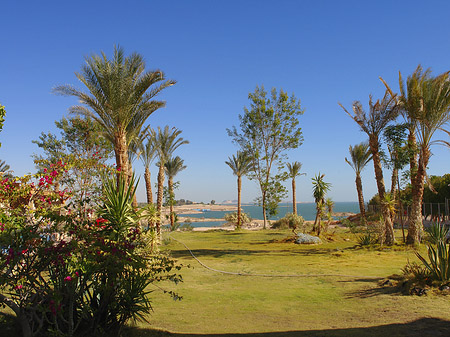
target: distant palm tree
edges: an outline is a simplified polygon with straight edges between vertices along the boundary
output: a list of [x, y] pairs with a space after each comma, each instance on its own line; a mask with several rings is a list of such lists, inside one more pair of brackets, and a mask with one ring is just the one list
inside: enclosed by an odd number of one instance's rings
[[[396, 119], [399, 113], [399, 108], [396, 95], [387, 89], [382, 100], [378, 100], [374, 103], [371, 95], [369, 101], [369, 111], [368, 113], [363, 109], [362, 104], [358, 101], [353, 102], [353, 114], [349, 112], [339, 103], [344, 110], [360, 127], [369, 137], [369, 144], [372, 155], [379, 196], [383, 201], [385, 193], [385, 188], [380, 155], [380, 137], [382, 132], [388, 124]], [[383, 218], [385, 223], [385, 243], [388, 245], [393, 245], [395, 240], [394, 235], [392, 218], [388, 208], [383, 203], [381, 206]]]
[[10, 166], [4, 161], [0, 160], [0, 178], [6, 178], [10, 179], [14, 177], [13, 176], [10, 170]]
[[320, 235], [321, 229], [321, 220], [323, 213], [325, 205], [325, 197], [328, 191], [330, 190], [331, 184], [324, 181], [323, 179], [325, 175], [320, 173], [313, 178], [312, 177], [313, 189], [313, 196], [315, 200], [316, 206], [316, 216], [314, 224], [313, 230], [316, 230], [318, 235]]
[[242, 181], [241, 183], [242, 176], [247, 175], [252, 169], [253, 163], [251, 158], [246, 152], [237, 151], [236, 155], [231, 156], [233, 157], [228, 157], [228, 161], [224, 162], [233, 170], [233, 174], [237, 176], [238, 201], [237, 210], [237, 223], [236, 227], [237, 229], [241, 228], [241, 187]]
[[153, 204], [153, 196], [152, 192], [151, 179], [150, 166], [155, 158], [157, 149], [151, 136], [151, 132], [149, 132], [144, 141], [140, 143], [139, 150], [140, 155], [139, 156], [144, 166], [144, 176], [146, 188], [147, 200], [147, 204]]
[[130, 134], [139, 133], [148, 117], [155, 111], [165, 105], [164, 101], [154, 100], [155, 96], [164, 89], [175, 84], [174, 80], [166, 80], [162, 71], [145, 71], [145, 61], [141, 55], [134, 53], [125, 58], [123, 49], [115, 46], [113, 59], [109, 60], [103, 52], [99, 55], [94, 55], [85, 59], [86, 63], [82, 68], [80, 73], [76, 73], [76, 77], [86, 86], [88, 92], [84, 92], [69, 85], [57, 86], [53, 91], [63, 95], [77, 97], [81, 104], [70, 108], [71, 112], [81, 114], [92, 118], [101, 125], [107, 138], [111, 140], [114, 147], [117, 169], [122, 171], [126, 176], [130, 174], [127, 139]]
[[361, 216], [364, 221], [365, 217], [365, 207], [363, 193], [362, 183], [360, 174], [361, 172], [369, 162], [372, 158], [368, 143], [366, 141], [362, 143], [358, 144], [353, 147], [350, 144], [349, 150], [351, 161], [350, 161], [345, 157], [345, 161], [352, 167], [355, 172], [356, 176], [355, 180], [358, 197], [360, 212]]
[[297, 214], [296, 199], [296, 183], [295, 178], [298, 176], [302, 175], [306, 175], [306, 173], [300, 173], [301, 167], [302, 167], [302, 163], [296, 161], [291, 164], [292, 163], [287, 163], [288, 172], [289, 176], [292, 180], [292, 184], [293, 202], [293, 214]]
[[175, 228], [174, 227], [175, 218], [173, 208], [175, 200], [174, 187], [173, 179], [178, 173], [187, 168], [184, 164], [184, 160], [183, 160], [178, 156], [172, 157], [167, 160], [164, 165], [166, 175], [168, 176], [168, 184], [169, 202], [170, 210], [169, 214], [171, 226], [171, 228]]
[[[186, 140], [179, 136], [182, 131], [175, 128], [169, 129], [169, 126], [166, 126], [163, 130], [159, 126], [157, 130], [158, 131], [152, 130], [152, 141], [156, 149], [156, 154], [159, 160], [158, 167], [159, 167], [158, 178], [157, 203], [157, 211], [161, 214], [163, 199], [163, 188], [165, 176], [164, 175], [164, 168], [165, 164], [169, 159], [178, 147], [184, 144], [188, 144], [190, 142]], [[160, 221], [156, 223], [157, 231], [158, 235], [160, 235], [160, 229], [161, 223]]]

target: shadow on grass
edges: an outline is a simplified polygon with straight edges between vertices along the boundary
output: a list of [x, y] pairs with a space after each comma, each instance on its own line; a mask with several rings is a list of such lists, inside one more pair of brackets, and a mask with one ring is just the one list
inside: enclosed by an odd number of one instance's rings
[[[192, 253], [198, 258], [203, 257], [212, 257], [217, 258], [225, 256], [238, 255], [255, 255], [260, 254], [267, 255], [275, 252], [264, 250], [252, 250], [244, 249], [246, 250], [224, 249], [191, 249]], [[188, 250], [183, 249], [181, 250], [171, 250], [171, 256], [175, 258], [186, 257], [192, 257]]]
[[130, 327], [123, 331], [122, 336], [139, 337], [204, 337], [208, 336], [215, 337], [274, 337], [317, 336], [331, 336], [335, 337], [360, 336], [411, 336], [415, 337], [430, 336], [450, 336], [450, 321], [433, 318], [423, 318], [410, 322], [401, 324], [401, 323], [382, 325], [369, 327], [338, 329], [334, 329], [295, 331], [269, 332], [264, 333], [214, 334], [196, 334], [172, 333], [149, 329], [142, 329]]
[[360, 290], [353, 292], [347, 293], [346, 298], [368, 298], [377, 296], [382, 295], [395, 295], [393, 294], [401, 295], [401, 293], [398, 288], [391, 286], [378, 286], [378, 287], [361, 290]]
[[[116, 336], [125, 337], [225, 337], [293, 337], [298, 336], [302, 337], [313, 336], [336, 337], [383, 336], [395, 337], [396, 336], [429, 337], [450, 336], [450, 321], [434, 318], [423, 318], [407, 323], [398, 323], [368, 327], [337, 329], [309, 330], [286, 331], [257, 333], [223, 333], [211, 334], [189, 333], [174, 333], [153, 329], [146, 329], [134, 327], [125, 327], [120, 334], [96, 335], [96, 337], [105, 336], [112, 337]], [[0, 314], [0, 337], [19, 337], [22, 336], [13, 316], [7, 314]], [[89, 335], [83, 335], [83, 337], [89, 337]]]

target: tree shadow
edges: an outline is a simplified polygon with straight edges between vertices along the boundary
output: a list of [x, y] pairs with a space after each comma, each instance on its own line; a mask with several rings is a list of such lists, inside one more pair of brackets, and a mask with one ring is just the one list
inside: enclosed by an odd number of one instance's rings
[[123, 336], [138, 337], [235, 337], [294, 337], [298, 336], [302, 337], [313, 336], [338, 337], [356, 336], [387, 336], [391, 337], [402, 336], [423, 337], [450, 336], [450, 321], [436, 318], [423, 318], [407, 323], [397, 323], [367, 327], [336, 329], [285, 331], [275, 332], [251, 333], [207, 334], [185, 333], [173, 333], [151, 329], [142, 329], [133, 327], [129, 327], [124, 330]]
[[[225, 256], [238, 255], [242, 256], [247, 255], [262, 255], [260, 254], [267, 255], [273, 253], [272, 251], [264, 250], [250, 250], [246, 249], [242, 250], [236, 249], [194, 249], [190, 251], [194, 254], [194, 256], [198, 258], [203, 257], [212, 257], [217, 258]], [[171, 250], [171, 256], [175, 258], [188, 257], [192, 257], [189, 251], [185, 249], [180, 250]]]

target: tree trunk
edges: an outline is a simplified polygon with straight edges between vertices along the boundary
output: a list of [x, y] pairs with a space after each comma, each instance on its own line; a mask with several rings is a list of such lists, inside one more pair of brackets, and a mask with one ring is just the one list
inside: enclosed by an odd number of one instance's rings
[[415, 244], [420, 243], [422, 233], [423, 229], [422, 210], [423, 194], [425, 182], [426, 168], [429, 160], [430, 154], [429, 149], [423, 149], [420, 156], [416, 174], [414, 176], [414, 182], [412, 186], [412, 197], [411, 212], [408, 225], [408, 232], [406, 240], [406, 244]]
[[122, 173], [125, 180], [126, 184], [128, 187], [129, 177], [129, 170], [128, 166], [129, 162], [128, 155], [128, 149], [126, 139], [126, 132], [120, 130], [115, 133], [114, 138], [114, 148], [116, 160], [116, 164], [118, 175]]
[[296, 187], [295, 178], [293, 178], [292, 181], [292, 185], [293, 201], [293, 214], [297, 215], [296, 198]]
[[417, 169], [417, 156], [416, 149], [417, 145], [416, 138], [414, 131], [415, 130], [409, 130], [410, 132], [408, 136], [408, 145], [410, 152], [410, 159], [409, 157], [410, 165], [410, 175], [411, 185], [414, 189], [414, 177], [416, 173]]
[[150, 171], [148, 167], [145, 167], [145, 171], [144, 175], [146, 187], [147, 199], [147, 203], [149, 204], [153, 204], [153, 197], [151, 183], [151, 175]]
[[171, 228], [172, 229], [174, 228], [174, 224], [175, 220], [173, 209], [174, 198], [173, 179], [173, 177], [169, 177], [168, 182], [169, 197], [169, 201], [170, 213], [169, 213]]
[[394, 168], [392, 172], [391, 183], [391, 189], [390, 193], [392, 198], [396, 197], [395, 196], [396, 190], [397, 179], [398, 175], [398, 169], [396, 168]]
[[359, 206], [360, 210], [361, 218], [362, 216], [363, 221], [365, 221], [365, 207], [363, 193], [362, 182], [361, 178], [359, 174], [357, 174], [355, 180], [358, 197]]
[[237, 229], [240, 229], [241, 227], [241, 176], [238, 176], [237, 183], [238, 195], [237, 220]]
[[[129, 162], [128, 178], [128, 182], [132, 181], [131, 180], [132, 174], [133, 176], [132, 164], [133, 163]], [[137, 209], [138, 207], [137, 197], [136, 192], [133, 196], [133, 198], [132, 205], [134, 209]]]
[[393, 245], [395, 240], [391, 215], [389, 210], [389, 206], [384, 202], [385, 193], [385, 187], [382, 169], [380, 157], [379, 152], [379, 143], [378, 138], [374, 136], [369, 136], [369, 143], [373, 159], [375, 175], [377, 183], [378, 193], [380, 197], [381, 203], [381, 209], [385, 225], [385, 243], [388, 245]]
[[267, 220], [266, 213], [266, 209], [265, 205], [266, 207], [265, 193], [262, 193], [262, 199], [263, 215], [263, 229], [266, 229], [266, 224]]
[[161, 232], [161, 219], [162, 213], [163, 195], [163, 191], [164, 177], [165, 179], [164, 172], [164, 164], [160, 163], [160, 165], [158, 175], [158, 181], [157, 202], [157, 211], [158, 211], [160, 215], [159, 220], [156, 224], [156, 228], [158, 236], [158, 238]]

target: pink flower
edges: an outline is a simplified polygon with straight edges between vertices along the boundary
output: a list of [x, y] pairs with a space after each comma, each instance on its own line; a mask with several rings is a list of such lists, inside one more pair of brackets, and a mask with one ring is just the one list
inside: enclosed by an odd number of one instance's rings
[[72, 277], [70, 276], [66, 276], [64, 279], [64, 281], [71, 281], [72, 279]]
[[79, 276], [79, 274], [77, 270], [75, 273], [78, 278]]
[[14, 288], [18, 290], [22, 289], [24, 287], [21, 285], [16, 285]]

